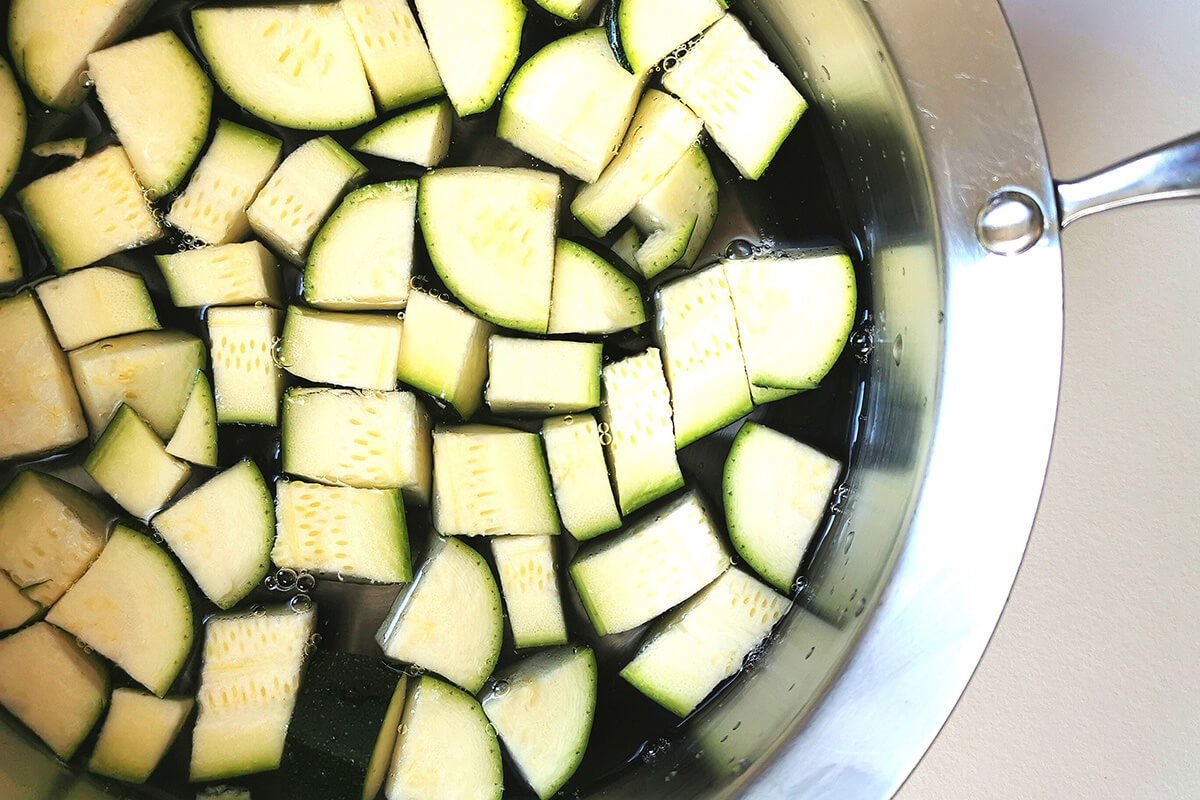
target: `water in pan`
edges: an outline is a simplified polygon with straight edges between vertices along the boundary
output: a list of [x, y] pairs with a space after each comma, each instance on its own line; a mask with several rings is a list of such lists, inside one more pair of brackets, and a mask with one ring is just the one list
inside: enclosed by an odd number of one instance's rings
[[[806, 113], [764, 176], [755, 183], [743, 181], [722, 154], [708, 142], [705, 146], [720, 183], [719, 217], [698, 265], [721, 257], [837, 242], [850, 250], [859, 272], [860, 322], [870, 306], [870, 288], [853, 233], [834, 195], [841, 181], [817, 112]], [[591, 788], [668, 746], [682, 723], [616, 676], [637, 645], [643, 630], [607, 637], [596, 636], [567, 580], [562, 586], [572, 638], [593, 645], [601, 667], [595, 725], [581, 769], [561, 792], [566, 796], [585, 796]], [[819, 388], [754, 410], [752, 416], [848, 463], [860, 423], [871, 335], [857, 335]], [[311, 593], [318, 606], [320, 646], [379, 656], [373, 635], [399, 588], [318, 580]], [[543, 166], [538, 161], [494, 137], [496, 109], [456, 124], [447, 165]], [[189, 330], [204, 337], [203, 313], [174, 308], [151, 255], [192, 246], [178, 236], [151, 247], [107, 258], [106, 263], [142, 274], [153, 294], [163, 327]], [[90, 150], [115, 139], [94, 94], [75, 115], [51, 114], [26, 95], [32, 143], [72, 136], [88, 136]], [[738, 422], [681, 450], [679, 460], [689, 483], [698, 487], [720, 520], [720, 471]], [[278, 429], [223, 425], [219, 434], [220, 468], [249, 455], [269, 477], [280, 474]], [[190, 742], [185, 732], [146, 787], [133, 790], [137, 796], [160, 798], [194, 797], [195, 790], [186, 780]], [[14, 227], [30, 284], [53, 276], [9, 191], [0, 208]], [[198, 3], [163, 0], [131, 36], [171, 28], [193, 47], [186, 11]], [[217, 93], [213, 117], [239, 121], [282, 136], [288, 150], [313, 135], [267, 125]], [[523, 58], [568, 29], [549, 15], [530, 7], [522, 48]], [[86, 443], [37, 466], [90, 486], [79, 465], [86, 452]], [[298, 591], [294, 575], [277, 582], [271, 578], [241, 605], [285, 602]], [[428, 510], [409, 507], [408, 523], [415, 563], [419, 563], [432, 524]], [[416, 177], [421, 169], [360, 155], [370, 170], [369, 182]], [[605, 347], [606, 360], [641, 350], [651, 342], [642, 333], [611, 336]], [[255, 800], [285, 800], [269, 773], [228, 781], [251, 788]], [[63, 161], [25, 156], [13, 190], [42, 174], [63, 167]], [[560, 215], [561, 235], [597, 244], [564, 208]], [[200, 667], [197, 651], [181, 675], [175, 692], [194, 692]], [[417, 239], [418, 270], [430, 290], [443, 291]], [[533, 797], [518, 776], [506, 765], [506, 797]], [[528, 420], [501, 419], [482, 408], [476, 419], [532, 429]], [[333, 134], [344, 146], [352, 143], [366, 127]], [[560, 557], [565, 563], [576, 548], [572, 538], [562, 536]], [[285, 280], [296, 297], [299, 271], [285, 266]], [[454, 422], [454, 414], [425, 398], [436, 417]], [[198, 617], [215, 609], [201, 596], [194, 594]], [[0, 466], [0, 485], [6, 484], [19, 465]], [[518, 657], [509, 639], [501, 656], [501, 665]], [[564, 205], [574, 193], [574, 181], [565, 179]], [[6, 41], [6, 12], [0, 20], [0, 40]], [[157, 206], [167, 209], [172, 198], [168, 195]], [[818, 536], [808, 561], [822, 545]], [[667, 272], [654, 285], [675, 275]], [[479, 549], [490, 560], [487, 546]]]

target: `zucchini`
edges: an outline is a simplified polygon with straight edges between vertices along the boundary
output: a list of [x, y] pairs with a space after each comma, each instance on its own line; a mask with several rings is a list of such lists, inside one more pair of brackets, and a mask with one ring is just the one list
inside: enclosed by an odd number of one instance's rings
[[783, 592], [790, 592], [806, 548], [827, 513], [832, 493], [841, 471], [841, 463], [779, 432], [756, 423], [746, 422], [735, 437], [723, 470], [723, 490], [729, 534], [735, 549], [744, 561], [768, 582]]
[[696, 141], [703, 127], [700, 119], [677, 100], [659, 90], [649, 89], [642, 96], [617, 155], [610, 161], [596, 181], [582, 186], [571, 203], [571, 210], [575, 217], [596, 236], [604, 236], [633, 209], [637, 202], [657, 185]]
[[816, 386], [838, 359], [853, 327], [857, 301], [857, 289], [853, 265], [845, 253], [824, 249], [798, 253], [784, 258], [762, 258], [729, 260], [724, 265], [733, 300], [741, 345], [751, 383], [760, 386], [788, 389], [808, 389]]
[[17, 196], [29, 222], [44, 246], [51, 264], [60, 272], [66, 272], [92, 263], [111, 254], [157, 241], [163, 232], [125, 152], [120, 146], [112, 145], [57, 171], [36, 179], [18, 192]]
[[83, 468], [108, 495], [133, 516], [146, 521], [169, 501], [188, 479], [191, 470], [188, 464], [169, 455], [162, 440], [148, 423], [129, 406], [121, 403], [83, 463]]
[[463, 419], [469, 418], [482, 402], [484, 385], [487, 373], [487, 344], [493, 327], [467, 311], [425, 292], [415, 291], [410, 295], [405, 312], [397, 372], [400, 380], [430, 394], [451, 405]]
[[350, 184], [366, 173], [365, 168], [329, 136], [323, 136], [306, 142], [287, 155], [246, 211], [250, 226], [267, 243], [293, 263], [303, 263], [313, 237], [340, 197]]
[[630, 218], [643, 233], [649, 234], [665, 230], [676, 231], [691, 225], [691, 219], [695, 218], [685, 250], [676, 260], [684, 267], [691, 267], [695, 262], [715, 223], [718, 210], [718, 186], [709, 162], [701, 146], [695, 143], [672, 168], [665, 177], [636, 204], [630, 214]]
[[0, 285], [18, 281], [23, 275], [23, 269], [19, 249], [17, 245], [10, 226], [6, 219], [0, 216]]
[[215, 467], [217, 462], [217, 421], [214, 397], [210, 383], [204, 371], [198, 371], [179, 423], [167, 444], [166, 449], [169, 454], [194, 464]]
[[85, 154], [87, 147], [87, 139], [83, 137], [71, 137], [66, 139], [45, 141], [30, 148], [31, 152], [36, 156], [43, 158], [62, 156], [76, 161]]
[[433, 265], [449, 290], [480, 317], [503, 326], [534, 333], [546, 333], [549, 318], [560, 180], [557, 175], [533, 170], [492, 167], [461, 167], [436, 170], [421, 177], [418, 201], [418, 218]]
[[557, 507], [564, 526], [577, 540], [586, 540], [620, 527], [621, 516], [617, 509], [605, 462], [599, 428], [591, 412], [548, 419], [543, 425], [542, 434]]
[[395, 388], [402, 329], [402, 322], [394, 316], [381, 314], [360, 314], [320, 311], [293, 305], [288, 307], [279, 356], [281, 365], [291, 374], [317, 382], [363, 389], [391, 390]]
[[434, 527], [445, 535], [554, 535], [560, 532], [543, 451], [537, 434], [489, 425], [470, 424], [438, 428], [433, 435], [434, 473], [433, 513]]
[[492, 550], [515, 648], [537, 647], [567, 643], [567, 631], [558, 582], [558, 561], [555, 538], [550, 536], [504, 536], [491, 539]]
[[618, 535], [585, 545], [570, 563], [569, 572], [593, 626], [600, 635], [624, 632], [645, 623], [689, 598], [714, 580], [729, 567], [731, 560], [702, 501], [694, 491], [689, 491], [657, 512], [646, 516], [628, 526]]
[[562, 646], [530, 656], [497, 673], [492, 690], [482, 697], [482, 707], [521, 776], [542, 800], [546, 800], [558, 792], [579, 766], [586, 750], [595, 713], [597, 685], [597, 663], [591, 648], [583, 646]]
[[68, 351], [110, 336], [161, 328], [152, 300], [141, 276], [109, 267], [94, 267], [70, 273], [36, 285], [35, 290], [61, 347]]
[[[682, 100], [702, 119], [713, 140], [726, 154], [744, 177], [753, 180], [760, 177], [807, 107], [806, 103], [788, 79], [733, 15], [725, 14], [663, 76], [663, 86]], [[647, 0], [623, 0], [624, 4]]]
[[219, 120], [211, 142], [193, 172], [185, 189], [174, 200], [166, 217], [168, 223], [199, 241], [214, 245], [221, 245], [242, 240], [251, 231], [246, 211], [279, 164], [282, 143], [279, 139], [226, 120]]
[[279, 266], [274, 256], [260, 242], [247, 242], [204, 247], [156, 256], [156, 261], [165, 279], [173, 304], [182, 308], [263, 303], [278, 307], [283, 301]]
[[637, 270], [646, 278], [654, 277], [683, 258], [698, 221], [698, 216], [693, 215], [675, 227], [652, 231], [634, 253], [634, 260]]
[[25, 625], [42, 611], [42, 607], [36, 602], [30, 599], [23, 593], [18, 585], [7, 573], [0, 571], [0, 633], [9, 631]]
[[278, 309], [256, 305], [209, 309], [206, 318], [211, 348], [216, 419], [217, 423], [277, 424], [285, 376], [274, 355], [282, 314]]
[[574, 22], [580, 22], [588, 18], [598, 3], [598, 0], [536, 0], [537, 4], [547, 11], [563, 19]]
[[0, 703], [39, 737], [63, 760], [69, 759], [100, 717], [108, 700], [108, 673], [100, 659], [82, 649], [70, 635], [45, 622], [40, 622], [0, 640]]
[[733, 304], [724, 271], [719, 265], [662, 285], [656, 293], [658, 336], [662, 349], [665, 372], [670, 389], [677, 448], [681, 448], [750, 412], [753, 407], [745, 363], [739, 342]]
[[460, 0], [452, 5], [435, 0], [416, 0], [415, 5], [430, 51], [447, 94], [458, 116], [463, 117], [490, 109], [515, 64], [518, 56], [526, 10], [521, 0]]
[[636, 270], [637, 266], [635, 255], [637, 250], [641, 245], [641, 239], [635, 227], [629, 227], [615, 240], [612, 246], [613, 253], [617, 255], [625, 265]]
[[382, 583], [403, 583], [411, 580], [412, 575], [403, 501], [399, 489], [370, 489], [328, 486], [295, 480], [280, 480], [276, 485], [277, 533], [271, 553], [272, 562], [278, 566], [339, 579], [347, 578]]
[[256, 609], [242, 614], [214, 614], [206, 620], [200, 686], [197, 695], [198, 713], [193, 732], [190, 771], [191, 781], [207, 781], [276, 769], [280, 762], [315, 624], [316, 610], [311, 602]]
[[82, 642], [113, 662], [150, 691], [161, 697], [168, 690], [191, 651], [193, 640], [193, 618], [191, 602], [181, 574], [166, 552], [145, 535], [118, 523], [103, 550], [88, 570], [48, 612], [47, 621], [74, 635]]
[[417, 184], [413, 179], [365, 186], [349, 194], [316, 235], [305, 266], [303, 277], [303, 296], [305, 301], [318, 308], [340, 310], [381, 309], [400, 309], [406, 305], [413, 269]]
[[494, 335], [489, 338], [488, 381], [485, 396], [490, 409], [497, 414], [528, 414], [541, 415], [557, 412], [575, 412], [597, 407], [600, 397], [601, 343], [545, 339], [527, 339]]
[[372, 95], [351, 29], [338, 4], [303, 4], [238, 7], [209, 6], [193, 9], [191, 16], [197, 42], [220, 88], [234, 101], [262, 119], [285, 127], [318, 130], [346, 129], [367, 121], [376, 116]]
[[616, 151], [634, 114], [645, 78], [645, 74], [631, 75], [616, 61], [603, 28], [588, 28], [553, 41], [529, 58], [514, 75], [504, 94], [497, 126], [497, 135], [543, 161], [587, 182], [595, 182]]
[[275, 520], [271, 493], [254, 461], [243, 459], [227, 470], [216, 475], [154, 518], [153, 526], [189, 572], [203, 593], [221, 609], [228, 609], [247, 595], [266, 575], [274, 536]]
[[626, 60], [636, 73], [649, 70], [678, 48], [689, 41], [725, 15], [726, 4], [720, 0], [617, 0], [615, 21], [621, 47]]
[[793, 396], [802, 390], [796, 389], [785, 389], [759, 386], [752, 384], [750, 388], [752, 400], [756, 406], [765, 404]]
[[446, 797], [476, 800], [500, 800], [503, 794], [503, 769], [500, 748], [494, 731], [475, 698], [458, 688], [426, 674], [412, 684], [407, 700], [394, 753], [385, 786], [386, 800], [441, 800]]
[[96, 745], [87, 763], [87, 769], [92, 772], [134, 784], [144, 783], [161, 761], [181, 730], [194, 705], [192, 697], [162, 698], [133, 689], [118, 688], [113, 691], [108, 712], [102, 725]]
[[746, 656], [765, 639], [790, 606], [790, 601], [742, 570], [731, 568], [696, 596], [662, 618], [647, 637], [636, 656], [620, 673], [632, 686], [680, 717], [689, 715], [720, 682], [734, 675], [741, 667]]
[[8, 64], [4, 59], [0, 57], [0, 132], [0, 196], [6, 191], [16, 173], [24, 147], [27, 133], [27, 116], [20, 90]]
[[151, 198], [161, 197], [177, 187], [198, 155], [207, 138], [213, 95], [212, 84], [186, 47], [172, 31], [164, 31], [90, 53], [87, 59], [87, 70], [105, 114], [129, 158], [136, 176]]
[[644, 352], [607, 365], [602, 370], [603, 397], [600, 409], [601, 422], [607, 427], [606, 454], [621, 513], [627, 514], [682, 486], [684, 481], [677, 459], [669, 391], [659, 350], [650, 348]]
[[120, 402], [128, 405], [146, 420], [160, 437], [169, 437], [174, 431], [181, 417], [197, 371], [203, 368], [206, 359], [204, 344], [194, 336], [180, 331], [148, 331], [99, 341], [71, 352], [67, 357], [92, 433], [98, 437]]
[[83, 573], [100, 553], [105, 544], [109, 515], [90, 494], [56, 477], [35, 471], [21, 471], [0, 495], [0, 567], [28, 598], [43, 606], [52, 606]]
[[406, 0], [340, 0], [339, 5], [349, 24], [370, 85], [381, 108], [389, 110], [420, 101], [442, 93], [442, 84], [428, 47]]
[[375, 800], [382, 786], [394, 747], [406, 696], [407, 678], [378, 659], [347, 653], [317, 651], [310, 660], [297, 699], [294, 714], [295, 724], [290, 726], [285, 745], [281, 769], [290, 797], [317, 796], [325, 800]]
[[559, 239], [556, 245], [555, 262], [548, 333], [608, 334], [642, 324], [646, 318], [640, 291], [633, 281], [590, 249], [571, 241]]
[[443, 99], [401, 113], [363, 134], [353, 145], [354, 150], [394, 161], [413, 163], [425, 167], [435, 167], [448, 155], [454, 114], [450, 102]]
[[408, 499], [421, 503], [429, 503], [432, 480], [431, 434], [428, 413], [412, 393], [401, 391], [385, 392], [296, 387], [288, 390], [284, 398], [282, 414], [282, 468], [287, 473], [329, 484], [378, 489], [400, 488]]
[[196, 800], [253, 800], [249, 789], [242, 787], [236, 787], [220, 785], [207, 787], [197, 793]]
[[49, 323], [31, 292], [26, 291], [0, 301], [0, 416], [5, 422], [0, 428], [0, 461], [58, 450], [75, 444], [87, 436], [87, 428], [79, 400], [74, 390], [66, 358], [56, 342]]
[[122, 38], [153, 5], [153, 0], [59, 0], [49, 8], [43, 0], [13, 0], [8, 11], [8, 45], [15, 66], [37, 99], [56, 110], [71, 111], [81, 103], [87, 94], [87, 86], [82, 79], [88, 55]]
[[433, 671], [473, 693], [478, 691], [492, 671], [499, 657], [503, 636], [503, 621], [500, 596], [492, 572], [480, 554], [457, 538], [433, 537], [426, 558], [413, 581], [399, 594], [375, 636], [386, 657]]

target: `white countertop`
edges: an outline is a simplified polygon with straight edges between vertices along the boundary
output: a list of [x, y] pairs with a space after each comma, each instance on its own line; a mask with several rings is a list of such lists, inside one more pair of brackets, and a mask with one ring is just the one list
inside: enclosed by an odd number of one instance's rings
[[[1018, 580], [990, 647], [954, 714], [898, 797], [902, 800], [1065, 798], [1200, 798], [1200, 418], [1200, 202], [1178, 202], [1127, 209], [1081, 221], [1064, 233], [1066, 326], [1063, 383], [1053, 454], [1041, 508]], [[1200, 4], [1195, 0], [1003, 0], [1037, 96], [1055, 175], [1071, 178], [1200, 128]]]

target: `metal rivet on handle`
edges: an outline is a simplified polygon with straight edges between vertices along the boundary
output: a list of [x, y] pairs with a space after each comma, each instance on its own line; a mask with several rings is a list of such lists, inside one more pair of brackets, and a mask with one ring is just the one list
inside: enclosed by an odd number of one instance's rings
[[981, 244], [991, 252], [1001, 255], [1017, 255], [1029, 249], [1040, 239], [1044, 231], [1044, 216], [1038, 203], [1031, 195], [1021, 190], [1005, 190], [991, 195], [980, 211], [976, 225], [977, 236]]

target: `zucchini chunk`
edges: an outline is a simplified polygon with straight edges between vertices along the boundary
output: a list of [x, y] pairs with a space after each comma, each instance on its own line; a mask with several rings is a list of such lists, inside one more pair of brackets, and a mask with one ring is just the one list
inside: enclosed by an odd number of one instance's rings
[[87, 56], [122, 38], [153, 5], [153, 0], [61, 0], [48, 7], [44, 0], [13, 0], [8, 13], [8, 44], [14, 65], [37, 99], [54, 109], [69, 112], [82, 102], [88, 90], [81, 77], [85, 71]]
[[618, 535], [588, 544], [577, 553], [568, 570], [593, 626], [602, 635], [626, 631], [645, 623], [689, 598], [714, 580], [729, 567], [731, 560], [702, 501], [694, 491], [690, 491], [657, 512], [646, 516], [630, 525]]
[[161, 197], [177, 187], [198, 155], [208, 135], [213, 93], [212, 84], [186, 47], [172, 31], [165, 31], [93, 52], [87, 59], [87, 69], [107, 118], [125, 149], [138, 180], [152, 198]]
[[555, 262], [548, 333], [608, 334], [645, 323], [646, 315], [639, 288], [632, 280], [588, 248], [565, 239], [558, 239], [556, 246]]
[[700, 593], [667, 615], [654, 627], [634, 659], [619, 674], [644, 694], [681, 717], [689, 715], [719, 683], [737, 672], [748, 654], [763, 641], [790, 606], [790, 601], [742, 570], [731, 568]]
[[[366, 169], [329, 136], [323, 136], [304, 143], [286, 157], [247, 209], [247, 218], [251, 227], [262, 239], [293, 263], [302, 264], [318, 229], [349, 185], [366, 173]], [[333, 6], [317, 6], [321, 8], [337, 8]]]
[[283, 393], [285, 376], [276, 359], [274, 350], [281, 324], [282, 312], [274, 308], [257, 305], [209, 309], [206, 318], [211, 346], [211, 356], [215, 388], [216, 422], [278, 425], [280, 399]]
[[279, 165], [282, 143], [279, 139], [226, 120], [220, 120], [210, 144], [193, 172], [185, 189], [175, 199], [166, 218], [168, 223], [198, 240], [213, 245], [220, 245], [243, 240], [250, 231], [250, 225], [246, 212], [255, 197]]
[[646, 278], [654, 277], [680, 260], [684, 255], [698, 220], [698, 216], [691, 216], [676, 227], [652, 231], [634, 253], [634, 260], [637, 270]]
[[411, 580], [412, 575], [403, 501], [399, 489], [371, 489], [329, 486], [296, 480], [280, 480], [276, 485], [277, 532], [271, 555], [272, 562], [278, 566], [339, 579], [356, 579], [380, 583], [402, 583]]
[[23, 276], [23, 269], [19, 251], [10, 226], [7, 220], [0, 215], [0, 285], [15, 282]]
[[765, 387], [752, 384], [750, 389], [753, 402], [756, 406], [765, 404], [793, 396], [801, 391], [800, 389], [785, 389], [769, 387]]
[[339, 4], [349, 24], [361, 57], [370, 86], [381, 108], [389, 110], [420, 101], [442, 93], [442, 84], [428, 47], [406, 0], [342, 0]]
[[247, 242], [204, 247], [154, 257], [166, 282], [174, 306], [185, 308], [263, 303], [279, 307], [283, 300], [278, 262], [268, 249], [256, 241]]
[[426, 558], [413, 581], [400, 593], [376, 635], [385, 657], [436, 672], [473, 693], [478, 691], [492, 671], [499, 657], [503, 636], [503, 618], [500, 595], [490, 568], [480, 554], [458, 539], [438, 536], [433, 538]]
[[354, 150], [395, 161], [412, 163], [429, 168], [437, 166], [448, 154], [454, 115], [452, 107], [448, 100], [442, 99], [401, 113], [363, 134], [353, 145]]
[[87, 434], [83, 413], [72, 383], [67, 361], [55, 340], [49, 323], [31, 292], [26, 291], [0, 301], [0, 440], [0, 460], [39, 454], [64, 448], [81, 441]]
[[411, 684], [385, 788], [386, 800], [442, 800], [446, 798], [470, 798], [474, 800], [500, 800], [503, 794], [503, 769], [500, 748], [494, 731], [477, 700], [462, 690], [426, 674]]
[[555, 538], [550, 536], [504, 536], [491, 539], [491, 545], [515, 647], [520, 648], [537, 647], [567, 643], [567, 631], [558, 582], [558, 561]]
[[724, 266], [733, 300], [740, 339], [750, 381], [755, 385], [787, 389], [811, 389], [817, 385], [838, 359], [853, 327], [857, 303], [857, 287], [852, 263], [846, 254], [830, 250], [814, 250], [783, 258], [757, 258], [725, 261]]
[[390, 390], [395, 389], [403, 323], [395, 316], [382, 314], [360, 314], [320, 311], [293, 305], [288, 307], [280, 351], [280, 363], [291, 374], [317, 382], [362, 389]]
[[0, 58], [0, 196], [6, 191], [15, 174], [24, 148], [27, 131], [27, 116], [20, 90], [8, 64], [4, 59]]
[[294, 387], [288, 390], [284, 398], [282, 416], [282, 465], [285, 472], [322, 483], [377, 489], [400, 488], [410, 500], [425, 504], [429, 502], [432, 480], [431, 430], [428, 413], [412, 393], [402, 391], [386, 392]]
[[435, 528], [445, 535], [554, 535], [560, 532], [546, 464], [538, 434], [488, 425], [470, 424], [438, 428], [433, 435], [434, 473], [433, 511]]
[[87, 139], [83, 137], [71, 137], [66, 139], [46, 141], [33, 146], [30, 150], [36, 156], [43, 158], [62, 156], [76, 161], [85, 154], [87, 147]]
[[109, 710], [101, 727], [96, 746], [87, 763], [89, 771], [126, 782], [138, 784], [144, 783], [155, 769], [179, 734], [196, 701], [191, 697], [161, 698], [134, 689], [116, 688], [112, 695]]
[[71, 352], [68, 359], [89, 424], [96, 437], [103, 430], [119, 404], [125, 403], [145, 419], [159, 436], [165, 438], [173, 433], [181, 417], [197, 371], [203, 368], [206, 359], [204, 343], [187, 332], [169, 330], [141, 332], [99, 341]]
[[39, 284], [34, 287], [40, 302], [50, 321], [59, 344], [65, 350], [71, 350], [104, 338], [147, 330], [157, 330], [161, 327], [151, 298], [141, 275], [109, 267], [94, 267], [73, 272]]
[[696, 36], [725, 15], [726, 4], [720, 0], [619, 0], [616, 6], [615, 20], [621, 47], [627, 61], [635, 73], [651, 69], [675, 50]]
[[484, 385], [487, 374], [487, 344], [493, 327], [467, 311], [425, 292], [415, 291], [409, 297], [404, 318], [397, 373], [400, 380], [430, 394], [451, 405], [463, 419], [469, 418], [482, 403]]
[[0, 571], [0, 633], [18, 628], [26, 624], [42, 611], [42, 607], [22, 593], [20, 588], [6, 572]]
[[108, 495], [132, 515], [146, 522], [173, 497], [188, 479], [191, 470], [188, 464], [169, 455], [162, 440], [149, 424], [129, 406], [121, 403], [83, 464], [83, 468]]
[[196, 800], [253, 800], [249, 790], [243, 787], [236, 787], [220, 785], [207, 787], [196, 794]]
[[655, 187], [696, 141], [702, 129], [701, 120], [674, 97], [654, 89], [648, 89], [641, 98], [618, 153], [609, 163], [596, 181], [582, 186], [571, 203], [571, 210], [575, 217], [596, 236], [604, 236], [632, 210], [639, 200]]
[[25, 596], [43, 606], [52, 606], [87, 569], [105, 546], [109, 515], [92, 496], [71, 484], [48, 474], [27, 470], [19, 473], [0, 495], [0, 569], [4, 570]]
[[528, 59], [515, 74], [504, 94], [497, 126], [497, 135], [538, 158], [583, 181], [594, 182], [615, 153], [633, 116], [646, 75], [631, 75], [615, 59], [604, 29], [589, 28], [553, 41]]
[[29, 222], [44, 246], [50, 261], [58, 272], [66, 272], [92, 263], [108, 255], [157, 241], [164, 233], [136, 177], [126, 153], [120, 146], [113, 145], [78, 161], [57, 172], [40, 177], [19, 191], [17, 196]]
[[600, 432], [595, 418], [590, 412], [546, 419], [541, 432], [553, 485], [555, 501], [564, 526], [577, 540], [586, 540], [615, 529], [621, 525], [621, 516], [617, 509], [605, 461]]
[[406, 305], [413, 268], [417, 187], [416, 180], [404, 180], [365, 186], [349, 194], [316, 235], [305, 266], [303, 277], [303, 296], [305, 301], [318, 308], [338, 310], [400, 309]]
[[660, 351], [654, 347], [640, 354], [606, 365], [602, 372], [603, 400], [600, 409], [601, 423], [607, 427], [606, 454], [621, 513], [627, 514], [682, 486], [684, 481], [677, 459], [669, 391], [664, 374]]
[[841, 463], [773, 429], [747, 421], [735, 437], [723, 470], [723, 490], [727, 523], [734, 548], [750, 567], [781, 592], [790, 592], [804, 552], [828, 510], [832, 493], [841, 471]]
[[526, 10], [521, 0], [460, 0], [452, 5], [436, 0], [416, 0], [415, 5], [433, 59], [447, 94], [458, 116], [463, 117], [490, 109], [512, 70], [518, 57]]
[[584, 646], [561, 646], [532, 655], [499, 672], [490, 691], [482, 697], [482, 707], [521, 776], [542, 800], [549, 800], [575, 772], [583, 758], [590, 735], [595, 711], [597, 686], [597, 663], [591, 648]]
[[[662, 76], [665, 88], [677, 96], [702, 119], [713, 140], [726, 154], [744, 177], [754, 180], [762, 175], [808, 105], [788, 79], [733, 15], [725, 14]], [[622, 0], [626, 3], [648, 0]]]
[[152, 525], [187, 569], [203, 593], [220, 608], [227, 610], [247, 595], [267, 574], [274, 535], [275, 519], [271, 492], [254, 461], [243, 459], [229, 469], [215, 476], [154, 518]]
[[[715, 223], [718, 210], [718, 185], [706, 155], [699, 144], [694, 144], [658, 184], [639, 200], [630, 213], [631, 220], [644, 234], [651, 235], [657, 231], [677, 231], [692, 224], [690, 220], [695, 219], [685, 250], [676, 260], [685, 268], [693, 266]], [[644, 272], [645, 278], [654, 277]]]
[[311, 602], [270, 607], [239, 614], [214, 614], [206, 620], [200, 685], [197, 697], [198, 713], [193, 733], [189, 778], [194, 783], [277, 769], [281, 759], [301, 680], [301, 676], [315, 626], [316, 610]]
[[637, 250], [641, 245], [641, 239], [635, 227], [629, 227], [615, 240], [612, 246], [613, 253], [617, 255], [625, 265], [635, 270], [637, 266], [635, 255]]
[[555, 174], [525, 169], [490, 167], [459, 167], [433, 171], [420, 178], [417, 215], [434, 268], [453, 294], [480, 317], [506, 327], [534, 333], [546, 333], [550, 310], [560, 179]]
[[108, 700], [108, 674], [103, 662], [96, 656], [84, 651], [70, 635], [45, 622], [40, 622], [0, 640], [0, 703], [39, 737], [63, 760], [69, 759], [100, 717]]
[[262, 119], [290, 128], [321, 130], [347, 129], [375, 117], [373, 98], [351, 29], [338, 4], [303, 4], [236, 7], [209, 6], [194, 9], [191, 14], [196, 39], [218, 85], [234, 101]]
[[193, 640], [192, 606], [181, 574], [166, 552], [144, 535], [118, 523], [100, 555], [86, 572], [48, 612], [47, 621], [63, 629], [113, 662], [150, 691], [161, 697], [168, 690], [191, 651]]
[[545, 339], [527, 339], [492, 335], [489, 340], [488, 382], [485, 394], [487, 402], [492, 411], [499, 414], [527, 414], [542, 415], [555, 412], [575, 412], [597, 407], [600, 397], [601, 343]]
[[719, 265], [662, 285], [656, 293], [658, 336], [662, 349], [665, 372], [670, 390], [677, 449], [681, 448], [750, 412], [753, 407], [745, 363], [739, 341], [733, 303], [724, 270]]
[[281, 769], [291, 796], [300, 797], [314, 793], [324, 800], [375, 800], [382, 788], [399, 728], [408, 682], [406, 676], [379, 660], [349, 653], [317, 651], [312, 656], [301, 685], [294, 713], [295, 724], [290, 726], [285, 745]]
[[598, 3], [598, 0], [536, 0], [537, 4], [547, 11], [563, 19], [574, 22], [580, 22], [589, 17]]
[[217, 462], [217, 421], [214, 397], [210, 383], [204, 371], [198, 371], [179, 423], [167, 444], [166, 449], [169, 454], [194, 464], [215, 467]]

